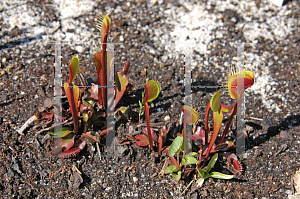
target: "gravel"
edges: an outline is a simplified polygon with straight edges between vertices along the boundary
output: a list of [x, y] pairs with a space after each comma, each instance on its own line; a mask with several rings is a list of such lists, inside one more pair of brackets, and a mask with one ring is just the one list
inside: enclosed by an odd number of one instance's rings
[[[34, 113], [37, 109], [43, 106], [45, 100], [53, 95], [54, 78], [53, 69], [54, 64], [55, 42], [62, 42], [62, 73], [63, 81], [67, 81], [69, 61], [74, 54], [79, 54], [81, 65], [80, 71], [86, 78], [95, 75], [93, 55], [99, 41], [99, 32], [95, 27], [96, 15], [102, 13], [110, 13], [112, 25], [108, 41], [119, 43], [114, 46], [116, 71], [120, 71], [127, 59], [132, 63], [128, 78], [135, 83], [135, 91], [123, 98], [119, 105], [133, 106], [133, 111], [137, 113], [145, 79], [140, 77], [141, 71], [147, 68], [147, 77], [160, 81], [162, 88], [162, 95], [154, 102], [155, 106], [151, 111], [151, 119], [156, 122], [162, 121], [167, 115], [173, 123], [178, 120], [184, 99], [184, 55], [189, 48], [193, 48], [192, 59], [192, 86], [204, 86], [224, 85], [228, 67], [237, 65], [236, 43], [245, 43], [244, 64], [245, 68], [253, 71], [256, 77], [254, 86], [246, 91], [246, 109], [245, 118], [248, 126], [253, 127], [249, 134], [246, 155], [242, 161], [246, 169], [242, 176], [235, 180], [229, 181], [208, 179], [200, 190], [194, 183], [186, 193], [186, 197], [196, 193], [196, 197], [227, 198], [284, 198], [294, 193], [291, 177], [299, 167], [300, 132], [299, 103], [299, 40], [299, 2], [294, 2], [282, 7], [276, 7], [266, 0], [248, 1], [220, 1], [216, 0], [208, 1], [158, 0], [142, 1], [61, 1], [57, 0], [39, 1], [13, 1], [1, 0], [0, 5], [0, 113], [0, 168], [1, 172], [0, 191], [4, 197], [9, 198], [25, 196], [38, 198], [93, 197], [121, 198], [132, 197], [142, 198], [179, 197], [190, 181], [177, 183], [168, 175], [161, 178], [151, 176], [158, 172], [154, 167], [161, 169], [163, 163], [154, 163], [148, 150], [129, 146], [130, 155], [115, 159], [105, 158], [99, 161], [93, 142], [74, 159], [62, 160], [47, 155], [53, 144], [51, 138], [45, 138], [49, 131], [38, 135], [30, 127], [23, 137], [16, 132]], [[226, 104], [231, 105], [229, 97], [225, 90], [213, 88], [192, 88], [193, 106], [201, 113], [205, 111], [206, 104], [216, 90], [222, 92], [222, 101]], [[71, 169], [74, 163], [82, 173], [83, 181], [78, 189], [70, 189]], [[128, 124], [123, 124], [116, 130], [121, 134], [128, 132]], [[200, 124], [205, 116], [200, 114]], [[126, 165], [133, 169], [123, 170]], [[139, 121], [132, 120], [134, 126]], [[76, 163], [84, 157], [82, 163]], [[262, 119], [255, 120], [249, 117]]]

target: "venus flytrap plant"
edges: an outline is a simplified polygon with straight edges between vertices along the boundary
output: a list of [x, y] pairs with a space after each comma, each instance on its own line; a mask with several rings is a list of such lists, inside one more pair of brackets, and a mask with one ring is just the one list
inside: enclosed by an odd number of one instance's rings
[[101, 52], [99, 52], [95, 53], [94, 58], [95, 56], [95, 62], [97, 73], [98, 94], [98, 104], [101, 104], [103, 109], [106, 109], [107, 105], [106, 94], [107, 76], [107, 72], [106, 67], [108, 62], [106, 49], [107, 47], [107, 39], [111, 23], [110, 18], [109, 19], [108, 14], [106, 15], [99, 15], [98, 19], [98, 23], [97, 26], [101, 33]]
[[213, 134], [209, 143], [207, 151], [205, 158], [208, 158], [210, 152], [215, 142], [220, 130], [223, 118], [223, 112], [227, 112], [229, 111], [229, 107], [226, 106], [221, 104], [221, 96], [220, 92], [216, 92], [211, 99], [211, 100], [208, 105], [208, 108], [210, 105], [210, 107], [213, 112]]
[[[238, 98], [238, 95], [241, 96], [243, 91], [248, 88], [254, 84], [254, 74], [250, 71], [242, 71], [238, 73], [235, 71], [231, 71], [228, 76], [228, 90], [230, 95], [232, 99], [238, 99], [238, 100], [234, 105], [231, 113], [224, 130], [221, 138], [218, 144], [221, 144], [224, 140], [228, 132], [234, 116], [236, 113], [237, 109], [241, 102], [241, 97]], [[218, 92], [214, 94], [207, 106], [205, 117], [205, 145], [207, 144], [208, 138], [209, 129], [208, 128], [208, 119], [210, 108], [213, 112], [213, 119], [214, 123], [213, 134], [210, 142], [208, 147], [208, 151], [206, 154], [205, 158], [208, 158], [208, 156], [219, 133], [223, 117], [223, 113], [221, 112], [228, 112], [229, 108], [221, 104], [220, 99], [220, 93]], [[241, 80], [244, 81], [244, 87], [239, 91], [237, 91], [237, 82]]]
[[64, 88], [67, 98], [68, 99], [72, 115], [74, 124], [74, 131], [77, 135], [78, 131], [78, 110], [77, 112], [78, 107], [79, 93], [79, 88], [75, 85], [73, 85], [73, 83], [76, 77], [78, 71], [79, 65], [79, 61], [78, 56], [74, 56], [71, 61], [70, 66], [69, 64], [70, 74], [69, 79], [69, 83], [64, 82]]
[[71, 61], [70, 65], [69, 66], [70, 71], [69, 82], [65, 82], [64, 85], [64, 89], [68, 100], [72, 115], [73, 119], [74, 128], [73, 132], [69, 127], [62, 127], [62, 131], [60, 132], [55, 132], [51, 134], [55, 138], [62, 138], [55, 141], [55, 148], [50, 152], [50, 156], [58, 153], [62, 151], [63, 152], [59, 154], [59, 157], [63, 158], [67, 158], [75, 155], [81, 151], [84, 147], [86, 143], [84, 139], [80, 138], [74, 145], [74, 140], [76, 135], [79, 131], [78, 126], [78, 113], [79, 99], [79, 95], [80, 95], [78, 86], [74, 85], [73, 83], [76, 77], [78, 71], [79, 65], [79, 61], [78, 56], [74, 56]]
[[[233, 71], [228, 75], [228, 89], [230, 96], [234, 99], [239, 99], [235, 103], [233, 107], [229, 118], [227, 122], [221, 138], [215, 146], [215, 142], [220, 130], [223, 118], [223, 112], [228, 112], [229, 108], [221, 104], [221, 97], [219, 92], [215, 93], [211, 99], [207, 106], [205, 117], [205, 133], [204, 146], [208, 146], [207, 149], [202, 153], [205, 154], [204, 164], [207, 161], [209, 156], [213, 149], [214, 152], [218, 150], [222, 149], [222, 145], [226, 136], [228, 133], [230, 126], [238, 108], [241, 103], [242, 98], [241, 97], [244, 90], [248, 88], [254, 84], [254, 74], [250, 71], [243, 71], [239, 72]], [[243, 171], [240, 163], [234, 154], [227, 157], [230, 163], [239, 174]], [[213, 112], [213, 133], [209, 142], [208, 141], [208, 135], [209, 131], [208, 124], [208, 118], [210, 110], [214, 111]], [[240, 81], [244, 82], [244, 87], [241, 87], [240, 90], [237, 90], [237, 82], [241, 82]], [[226, 144], [228, 149], [229, 145]]]
[[[245, 89], [249, 88], [250, 87], [254, 84], [254, 80], [255, 76], [253, 72], [249, 71], [241, 71], [239, 72], [233, 71], [229, 74], [228, 81], [228, 90], [231, 98], [234, 99], [238, 99], [238, 100], [234, 105], [229, 118], [227, 122], [221, 138], [219, 142], [217, 143], [219, 144], [224, 141], [226, 135], [227, 135], [230, 126], [235, 114], [236, 114], [237, 110], [241, 103], [242, 98], [237, 96], [241, 96]], [[241, 81], [239, 80], [243, 80], [244, 82], [244, 89], [237, 91], [237, 82]]]
[[[77, 154], [85, 147], [86, 142], [84, 137], [90, 137], [94, 142], [99, 142], [107, 135], [106, 122], [104, 119], [107, 115], [106, 110], [113, 110], [117, 105], [124, 94], [131, 91], [135, 85], [128, 80], [127, 75], [129, 71], [130, 65], [129, 61], [125, 62], [122, 73], [116, 73], [115, 78], [116, 91], [114, 96], [107, 100], [106, 92], [107, 90], [107, 80], [110, 79], [113, 62], [113, 58], [112, 53], [106, 51], [107, 45], [107, 39], [111, 23], [110, 18], [106, 15], [100, 15], [97, 26], [101, 33], [101, 51], [94, 54], [96, 71], [97, 73], [97, 85], [93, 80], [88, 84], [81, 73], [80, 76], [81, 85], [85, 87], [84, 93], [80, 98], [80, 90], [77, 86], [73, 84], [78, 71], [79, 63], [78, 56], [73, 57], [69, 66], [70, 72], [69, 81], [64, 84], [64, 88], [69, 104], [70, 109], [72, 114], [74, 127], [73, 132], [69, 127], [67, 128], [63, 127], [62, 131], [52, 133], [53, 137], [58, 138], [55, 143], [55, 148], [49, 153], [52, 155], [59, 153], [59, 157], [64, 158], [68, 158]], [[115, 111], [115, 115], [118, 115], [129, 120], [130, 110], [124, 107], [121, 107]], [[157, 96], [150, 91], [152, 87], [150, 84], [147, 101], [153, 101]], [[81, 124], [82, 135], [75, 143], [75, 139], [79, 132], [79, 121]], [[51, 119], [54, 115], [50, 112], [42, 115], [44, 119]], [[112, 94], [115, 89], [110, 89], [107, 93]], [[99, 107], [94, 106], [97, 99]], [[89, 132], [89, 127], [93, 126], [93, 130]], [[92, 88], [88, 89], [91, 84]], [[78, 117], [82, 114], [82, 118]]]
[[149, 141], [149, 145], [152, 151], [155, 153], [153, 146], [151, 130], [150, 129], [150, 124], [149, 107], [148, 102], [151, 102], [157, 98], [161, 90], [160, 84], [157, 82], [153, 80], [150, 80], [144, 85], [145, 89], [145, 95], [143, 99], [143, 101], [145, 112], [147, 128]]

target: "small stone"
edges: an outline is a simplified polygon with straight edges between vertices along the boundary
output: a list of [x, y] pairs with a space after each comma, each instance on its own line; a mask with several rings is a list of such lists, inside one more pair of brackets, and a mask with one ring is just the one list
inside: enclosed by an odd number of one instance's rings
[[138, 178], [137, 177], [133, 177], [133, 181], [135, 184], [138, 180]]
[[119, 39], [122, 43], [124, 41], [124, 37], [121, 35]]
[[165, 56], [161, 56], [163, 57], [161, 58], [163, 62], [166, 62], [168, 60], [168, 56], [167, 55], [163, 55]]
[[2, 63], [5, 64], [6, 62], [6, 58], [4, 58], [6, 57], [2, 58]]
[[167, 114], [164, 118], [164, 121], [166, 121], [170, 120], [170, 116], [168, 115]]
[[82, 46], [76, 46], [75, 50], [80, 53], [83, 53], [85, 50], [86, 49]]
[[154, 55], [156, 54], [154, 49], [150, 49], [150, 51], [149, 52]]
[[285, 193], [289, 195], [293, 194], [294, 193], [290, 190], [287, 190]]

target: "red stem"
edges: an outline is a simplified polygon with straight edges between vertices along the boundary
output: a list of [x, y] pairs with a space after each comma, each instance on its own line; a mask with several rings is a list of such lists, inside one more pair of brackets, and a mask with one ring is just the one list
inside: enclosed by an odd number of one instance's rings
[[[205, 157], [205, 159], [207, 159], [209, 155], [214, 143], [215, 143], [217, 137], [220, 131], [220, 128], [216, 129], [215, 127], [217, 126], [214, 126], [213, 133], [211, 138], [209, 144]], [[215, 125], [215, 120], [214, 123]], [[215, 118], [215, 115], [214, 116]]]
[[[106, 94], [106, 88], [107, 84], [106, 67], [107, 69], [106, 62], [106, 49], [107, 43], [106, 45], [107, 39], [107, 35], [105, 35], [104, 40], [105, 43], [102, 44], [102, 49], [101, 64], [102, 66], [100, 70], [100, 82], [101, 88], [98, 87], [98, 96], [100, 95], [99, 93], [101, 93], [102, 105], [103, 109], [106, 109], [106, 101], [107, 103]], [[98, 78], [97, 76], [97, 81], [99, 81]]]
[[208, 126], [208, 122], [210, 107], [210, 101], [207, 105], [205, 117], [205, 141], [204, 145], [207, 145], [208, 143], [208, 135], [209, 131]]
[[149, 111], [149, 106], [147, 102], [146, 101], [145, 99], [144, 101], [144, 105], [145, 111], [146, 121], [148, 134], [149, 142], [150, 147], [155, 154], [155, 152], [153, 148], [152, 136], [150, 128], [150, 124]]
[[236, 114], [237, 110], [241, 103], [241, 100], [238, 100], [234, 105], [231, 113], [229, 118], [227, 122], [221, 138], [219, 142], [217, 143], [219, 144], [223, 142], [228, 132], [233, 119], [235, 114]]

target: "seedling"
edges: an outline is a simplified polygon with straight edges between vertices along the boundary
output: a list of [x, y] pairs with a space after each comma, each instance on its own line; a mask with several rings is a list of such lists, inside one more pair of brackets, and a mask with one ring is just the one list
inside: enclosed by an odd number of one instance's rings
[[[194, 157], [197, 153], [196, 152], [192, 152], [188, 154], [185, 153], [184, 140], [183, 136], [177, 136], [172, 143], [167, 151], [171, 159], [171, 165], [166, 168], [165, 173], [172, 173], [173, 178], [178, 181], [180, 180], [182, 175], [183, 167], [187, 165], [196, 164], [198, 163], [198, 160]], [[180, 154], [182, 154], [182, 157], [180, 161], [180, 158]], [[191, 144], [190, 147], [191, 149]], [[176, 159], [175, 157], [176, 154]]]
[[221, 179], [231, 179], [235, 176], [233, 175], [228, 175], [218, 172], [213, 172], [209, 173], [211, 169], [212, 169], [216, 162], [218, 158], [218, 153], [215, 153], [213, 157], [211, 159], [207, 166], [206, 170], [198, 168], [197, 170], [200, 177], [196, 182], [198, 186], [202, 186], [203, 182], [204, 184], [205, 179], [209, 178], [209, 177]]

